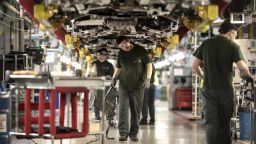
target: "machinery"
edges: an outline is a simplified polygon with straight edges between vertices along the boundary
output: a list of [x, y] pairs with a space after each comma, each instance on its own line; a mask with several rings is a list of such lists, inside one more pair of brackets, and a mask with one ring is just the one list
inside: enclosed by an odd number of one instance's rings
[[[171, 1], [155, 1], [134, 0], [130, 1], [126, 0], [102, 0], [92, 1], [88, 0], [80, 1], [68, 0], [58, 1], [54, 0], [48, 1], [20, 0], [20, 2], [28, 12], [38, 23], [42, 29], [48, 30], [54, 34], [59, 38], [69, 47], [79, 49], [86, 47], [90, 49], [94, 49], [98, 47], [109, 47], [113, 53], [109, 53], [115, 58], [115, 38], [120, 35], [124, 35], [133, 39], [134, 43], [142, 45], [149, 49], [157, 48], [157, 46], [161, 46], [163, 50], [176, 47], [176, 46], [188, 30], [188, 29], [199, 30], [207, 30], [209, 24], [218, 17], [218, 2], [212, 1], [186, 1], [188, 0], [180, 1], [175, 0]], [[76, 39], [75, 41], [66, 41], [66, 35], [68, 34]]]
[[169, 89], [170, 93], [169, 98], [169, 109], [175, 109], [180, 108], [178, 109], [185, 108], [192, 108], [192, 70], [190, 67], [178, 66], [172, 66], [170, 69], [170, 85]]

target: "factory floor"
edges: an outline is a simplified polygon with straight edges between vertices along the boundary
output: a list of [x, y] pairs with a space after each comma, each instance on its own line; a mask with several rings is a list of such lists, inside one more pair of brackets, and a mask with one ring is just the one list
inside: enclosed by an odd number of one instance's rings
[[[156, 121], [155, 125], [148, 125], [140, 126], [139, 135], [138, 133], [139, 142], [133, 142], [128, 139], [126, 142], [118, 142], [119, 135], [118, 134], [118, 129], [111, 128], [109, 133], [109, 137], [113, 137], [116, 139], [110, 140], [105, 138], [104, 141], [105, 144], [117, 144], [121, 143], [126, 144], [167, 144], [205, 144], [205, 138], [204, 131], [202, 125], [202, 121], [189, 121], [189, 117], [191, 116], [191, 111], [187, 110], [182, 110], [168, 111], [168, 103], [165, 101], [161, 101], [157, 100], [155, 105], [156, 107]], [[96, 144], [101, 144], [101, 139], [94, 135], [90, 135], [84, 138], [72, 139], [62, 140], [62, 144], [89, 144], [87, 143]], [[34, 139], [34, 142], [30, 141], [30, 144], [36, 143], [41, 144], [50, 144], [51, 142], [50, 140], [38, 139]], [[91, 131], [96, 131], [94, 130], [100, 127], [99, 123], [91, 122]], [[54, 143], [57, 144], [61, 144], [60, 140], [55, 140]], [[233, 142], [233, 144], [244, 144], [244, 142]], [[24, 144], [28, 142], [23, 141], [17, 142], [20, 144]], [[107, 121], [105, 124], [105, 131], [107, 126]]]

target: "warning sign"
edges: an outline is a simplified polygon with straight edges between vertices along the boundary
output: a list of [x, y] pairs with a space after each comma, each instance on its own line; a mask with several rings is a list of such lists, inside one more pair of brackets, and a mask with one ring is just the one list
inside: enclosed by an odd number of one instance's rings
[[0, 132], [7, 132], [7, 114], [0, 114]]

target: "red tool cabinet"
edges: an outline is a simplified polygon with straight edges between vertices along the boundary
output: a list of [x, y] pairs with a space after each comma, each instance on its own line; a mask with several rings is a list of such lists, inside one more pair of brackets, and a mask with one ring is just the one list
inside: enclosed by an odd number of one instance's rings
[[177, 88], [176, 91], [176, 100], [177, 108], [181, 109], [182, 108], [192, 108], [192, 88]]

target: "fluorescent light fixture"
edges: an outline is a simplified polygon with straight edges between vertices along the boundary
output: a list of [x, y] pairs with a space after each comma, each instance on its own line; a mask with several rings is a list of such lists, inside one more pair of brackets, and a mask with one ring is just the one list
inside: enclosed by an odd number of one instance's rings
[[223, 23], [224, 21], [224, 19], [218, 18], [214, 21], [212, 22], [215, 23]]
[[169, 57], [168, 60], [172, 62], [181, 60], [185, 58], [186, 57], [184, 53], [185, 52], [179, 52]]
[[171, 64], [166, 58], [165, 60], [161, 61], [155, 63], [155, 68], [158, 69], [159, 69], [163, 67], [167, 66]]

